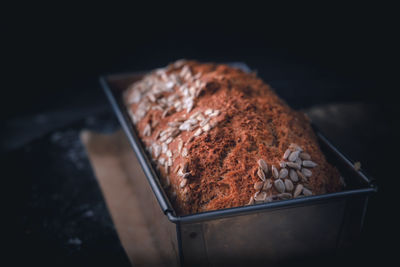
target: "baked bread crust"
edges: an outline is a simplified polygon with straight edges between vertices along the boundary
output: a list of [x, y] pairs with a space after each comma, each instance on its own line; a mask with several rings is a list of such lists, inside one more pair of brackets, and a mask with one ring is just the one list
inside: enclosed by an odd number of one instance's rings
[[253, 73], [246, 73], [241, 70], [222, 64], [202, 63], [180, 60], [164, 68], [153, 71], [127, 89], [124, 94], [124, 100], [141, 139], [151, 156], [160, 175], [161, 182], [178, 214], [182, 215], [295, 197], [313, 194], [315, 195], [338, 191], [342, 188], [339, 171], [327, 162], [318, 145], [316, 137], [307, 118], [303, 113], [293, 110], [265, 83]]

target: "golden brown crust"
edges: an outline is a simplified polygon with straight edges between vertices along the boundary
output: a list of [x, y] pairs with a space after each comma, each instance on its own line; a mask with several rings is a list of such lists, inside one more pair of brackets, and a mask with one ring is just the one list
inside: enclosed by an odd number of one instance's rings
[[[259, 158], [265, 160], [268, 166], [275, 166], [280, 169], [279, 165], [286, 150], [293, 143], [298, 145], [311, 156], [312, 161], [319, 164], [312, 169], [312, 173], [305, 185], [315, 194], [338, 191], [341, 187], [338, 171], [326, 162], [325, 158], [320, 150], [314, 133], [307, 118], [301, 113], [293, 110], [272, 91], [270, 87], [254, 75], [225, 65], [203, 64], [193, 61], [181, 61], [170, 65], [164, 70], [158, 70], [148, 75], [149, 82], [140, 82], [133, 85], [125, 94], [125, 100], [128, 105], [140, 137], [155, 159], [158, 149], [162, 150], [162, 143], [167, 143], [155, 162], [160, 172], [160, 177], [179, 215], [246, 205], [256, 192], [254, 184], [260, 180], [257, 174]], [[206, 124], [210, 125], [210, 130], [205, 129], [198, 136], [194, 137], [199, 128], [188, 131], [175, 131], [170, 140], [161, 139], [159, 134], [169, 128], [174, 129], [199, 111], [202, 112], [198, 124], [205, 120], [202, 126]], [[193, 94], [193, 108], [169, 108], [161, 102], [175, 93], [179, 100], [191, 102], [184, 97], [186, 87]], [[168, 83], [168, 87], [175, 86], [169, 91], [164, 88], [157, 92], [157, 85], [151, 85], [156, 79], [162, 88]], [[280, 194], [273, 185], [265, 195], [272, 196]], [[187, 170], [175, 172], [183, 163], [187, 163]], [[133, 95], [135, 90], [142, 90], [141, 97], [136, 96], [136, 102]], [[155, 96], [146, 96], [147, 90], [156, 90]], [[176, 75], [178, 80], [171, 83], [171, 76]], [[271, 171], [266, 174], [268, 180], [272, 176]], [[153, 86], [153, 89], [145, 89], [146, 86]], [[206, 120], [211, 111], [213, 116]], [[172, 165], [167, 167], [169, 158]], [[165, 150], [166, 146], [171, 153]], [[183, 144], [181, 150], [179, 143]], [[165, 163], [159, 158], [164, 158]]]

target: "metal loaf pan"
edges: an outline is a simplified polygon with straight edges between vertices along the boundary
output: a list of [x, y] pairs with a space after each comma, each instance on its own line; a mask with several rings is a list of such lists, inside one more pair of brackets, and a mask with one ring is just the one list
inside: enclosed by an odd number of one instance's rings
[[274, 264], [307, 262], [307, 259], [316, 259], [334, 255], [340, 251], [349, 247], [361, 232], [369, 196], [377, 190], [373, 182], [361, 171], [356, 171], [351, 161], [340, 152], [317, 130], [320, 146], [329, 162], [338, 168], [345, 180], [346, 190], [339, 192], [261, 204], [218, 210], [179, 217], [175, 212], [164, 191], [149, 158], [126, 111], [122, 98], [122, 92], [133, 82], [141, 78], [144, 73], [131, 73], [105, 76], [100, 77], [100, 82], [135, 152], [147, 179], [144, 183], [142, 204], [146, 212], [146, 219], [155, 235], [163, 258], [167, 265], [184, 266], [236, 266], [258, 264]]

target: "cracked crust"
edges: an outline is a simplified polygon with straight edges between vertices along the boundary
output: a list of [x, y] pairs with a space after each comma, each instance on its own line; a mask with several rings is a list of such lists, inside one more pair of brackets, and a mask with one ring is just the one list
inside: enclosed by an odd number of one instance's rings
[[[211, 108], [222, 112], [215, 119], [219, 122], [213, 129], [197, 137], [186, 146], [189, 155], [185, 158], [177, 152], [179, 139], [186, 143], [194, 132], [182, 132], [170, 143], [169, 147], [174, 153], [174, 160], [170, 170], [175, 170], [180, 163], [187, 162], [190, 173], [187, 184], [183, 189], [179, 186], [182, 180], [175, 172], [166, 173], [162, 167], [158, 166], [163, 184], [167, 184], [164, 180], [169, 179], [170, 186], [165, 187], [178, 214], [182, 215], [212, 210], [246, 205], [255, 192], [254, 185], [259, 179], [257, 175], [258, 160], [263, 158], [269, 166], [273, 165], [278, 166], [285, 151], [291, 143], [296, 143], [304, 149], [318, 165], [313, 171], [313, 175], [308, 184], [316, 195], [340, 190], [340, 176], [337, 170], [327, 163], [319, 148], [317, 140], [305, 115], [292, 109], [282, 100], [275, 93], [268, 85], [254, 75], [225, 65], [207, 64], [201, 64], [190, 60], [184, 64], [189, 67], [193, 74], [201, 73], [201, 80], [206, 85], [195, 101], [194, 107], [187, 116]], [[157, 132], [166, 128], [168, 123], [186, 114], [184, 110], [163, 118], [161, 110], [151, 110], [136, 124], [139, 134], [146, 146], [151, 146], [156, 139]], [[150, 136], [144, 136], [143, 132], [147, 124], [158, 121]], [[168, 74], [181, 72], [182, 67], [171, 65], [166, 69]], [[129, 108], [134, 112], [138, 105], [132, 104]]]

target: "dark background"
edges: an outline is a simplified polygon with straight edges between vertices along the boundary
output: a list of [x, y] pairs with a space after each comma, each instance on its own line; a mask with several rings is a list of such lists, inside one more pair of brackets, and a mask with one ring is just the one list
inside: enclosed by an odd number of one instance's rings
[[[306, 10], [294, 6], [281, 13], [267, 7], [243, 6], [242, 10], [221, 7], [200, 5], [198, 11], [174, 12], [168, 9], [137, 6], [126, 8], [110, 5], [107, 11], [99, 12], [89, 9], [65, 6], [55, 10], [21, 9], [18, 15], [9, 17], [4, 23], [5, 28], [3, 42], [7, 46], [3, 51], [9, 65], [7, 69], [13, 71], [11, 88], [7, 89], [7, 98], [3, 98], [1, 117], [15, 116], [61, 106], [55, 100], [61, 96], [68, 98], [73, 95], [74, 102], [79, 101], [79, 96], [89, 90], [97, 90], [97, 76], [103, 73], [136, 70], [152, 69], [156, 66], [162, 66], [178, 58], [190, 58], [205, 61], [244, 61], [267, 79], [296, 79], [300, 78], [319, 79], [325, 78], [334, 83], [338, 79], [347, 79], [363, 82], [362, 89], [347, 91], [349, 99], [381, 100], [386, 101], [391, 98], [386, 96], [395, 88], [382, 84], [395, 74], [395, 69], [391, 68], [395, 63], [396, 38], [395, 19], [388, 8], [377, 6], [349, 6], [344, 7], [328, 6]], [[373, 93], [379, 86], [380, 94]]]
[[332, 259], [335, 264], [355, 264], [372, 265], [388, 261], [393, 248], [389, 244], [397, 235], [394, 215], [397, 210], [396, 173], [396, 150], [398, 114], [397, 85], [394, 81], [397, 74], [396, 22], [388, 6], [357, 6], [308, 8], [304, 11], [295, 6], [287, 7], [279, 14], [272, 8], [251, 6], [223, 7], [200, 3], [182, 12], [162, 6], [152, 7], [135, 6], [128, 8], [105, 5], [106, 11], [99, 12], [90, 8], [62, 6], [49, 10], [45, 8], [24, 6], [5, 18], [2, 42], [3, 62], [7, 70], [3, 78], [1, 105], [1, 150], [4, 178], [10, 185], [11, 199], [8, 203], [12, 216], [11, 249], [14, 260], [45, 265], [97, 265], [102, 264], [127, 265], [127, 259], [120, 245], [97, 184], [77, 137], [80, 129], [87, 128], [103, 132], [112, 132], [118, 125], [98, 84], [98, 75], [115, 72], [147, 70], [165, 65], [174, 60], [182, 58], [221, 62], [244, 62], [275, 88], [278, 93], [294, 108], [306, 110], [318, 115], [318, 110], [325, 111], [325, 118], [315, 116], [316, 121], [338, 147], [354, 159], [362, 161], [362, 167], [378, 181], [379, 191], [371, 200], [361, 241], [342, 258]]

